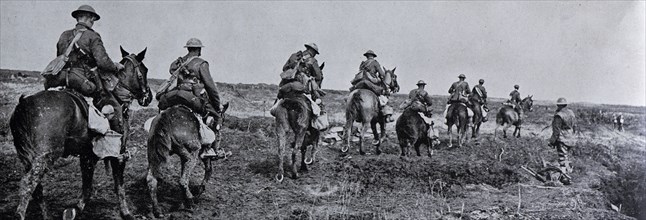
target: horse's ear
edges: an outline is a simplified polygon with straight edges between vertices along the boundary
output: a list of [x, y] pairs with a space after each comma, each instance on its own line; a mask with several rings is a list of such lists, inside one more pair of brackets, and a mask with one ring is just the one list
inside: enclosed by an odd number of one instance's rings
[[392, 69], [392, 73], [394, 73], [397, 67], [396, 67]]
[[382, 67], [385, 73], [387, 70], [385, 67], [386, 66], [382, 66]]
[[136, 55], [136, 60], [140, 62], [142, 62], [145, 57], [146, 52], [147, 50], [147, 46], [145, 49]]
[[120, 46], [120, 50], [123, 58], [124, 57], [125, 57], [129, 55], [130, 54], [121, 47], [123, 46]]
[[325, 66], [325, 62], [324, 62], [320, 65], [319, 69], [320, 67], [320, 71], [321, 69], [322, 71]]

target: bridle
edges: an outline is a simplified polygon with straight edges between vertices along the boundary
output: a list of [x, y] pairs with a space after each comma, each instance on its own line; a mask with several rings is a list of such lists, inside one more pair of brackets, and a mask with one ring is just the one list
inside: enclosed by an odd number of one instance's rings
[[[134, 54], [130, 54], [130, 55], [124, 57], [123, 59], [120, 63], [124, 64], [126, 60], [128, 60], [133, 63], [138, 84], [139, 84], [139, 89], [138, 91], [131, 88], [120, 80], [119, 81], [116, 86], [121, 87], [126, 90], [130, 92], [129, 96], [139, 99], [143, 97], [147, 92], [144, 80], [144, 77], [140, 70], [140, 65], [141, 63], [135, 59], [135, 55]], [[126, 71], [124, 70], [126, 69], [122, 70], [120, 71]]]

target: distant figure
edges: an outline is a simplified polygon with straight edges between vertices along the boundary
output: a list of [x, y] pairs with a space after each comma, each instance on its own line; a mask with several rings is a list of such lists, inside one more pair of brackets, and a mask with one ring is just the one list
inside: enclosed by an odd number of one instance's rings
[[[419, 80], [417, 83], [418, 88], [411, 90], [408, 97], [410, 101], [408, 106], [399, 106], [405, 108], [410, 106], [412, 110], [417, 111], [415, 112], [421, 113], [420, 115], [429, 126], [431, 123], [431, 110], [430, 108], [432, 104], [432, 99], [428, 93], [425, 89], [426, 84], [423, 80]], [[406, 103], [401, 103], [403, 105]]]
[[478, 85], [474, 86], [474, 87], [471, 93], [470, 99], [472, 102], [476, 102], [480, 104], [481, 106], [481, 110], [483, 115], [482, 122], [484, 122], [488, 121], [487, 113], [489, 109], [487, 105], [487, 92], [485, 87], [483, 86], [485, 81], [484, 79], [480, 79]]
[[510, 99], [506, 102], [513, 106], [514, 109], [522, 118], [523, 114], [523, 110], [520, 105], [521, 100], [522, 101], [520, 93], [518, 90], [519, 90], [519, 85], [514, 85], [514, 89], [511, 93], [510, 91]]
[[369, 50], [363, 54], [366, 58], [366, 60], [361, 62], [359, 68], [359, 72], [351, 82], [352, 86], [350, 89], [351, 92], [357, 89], [368, 89], [378, 95], [379, 103], [379, 107], [382, 114], [386, 116], [386, 122], [392, 122], [395, 120], [391, 117], [393, 113], [393, 108], [387, 105], [389, 96], [391, 92], [384, 82], [384, 81], [387, 76], [379, 63], [376, 59], [377, 55], [371, 50]]
[[[572, 168], [568, 156], [570, 149], [576, 144], [576, 138], [574, 135], [576, 128], [576, 117], [573, 111], [567, 107], [567, 99], [560, 97], [557, 101], [557, 109], [552, 122], [552, 128], [553, 132], [548, 145], [556, 149], [558, 154], [558, 161], [559, 167], [562, 173], [567, 174], [572, 172]], [[569, 185], [571, 180], [566, 175], [562, 175], [559, 179], [564, 185]]]
[[[455, 104], [461, 104], [468, 105], [468, 97], [470, 93], [470, 88], [468, 84], [465, 80], [466, 76], [463, 74], [458, 75], [459, 81], [453, 83], [449, 89], [448, 92], [450, 95], [448, 102], [444, 112], [445, 119], [452, 117], [450, 108]], [[468, 114], [468, 125], [471, 126], [472, 124], [471, 118], [474, 114], [470, 108], [467, 108]], [[448, 120], [445, 120], [445, 124], [448, 124]]]
[[618, 114], [615, 119], [614, 122], [614, 123], [619, 131], [623, 131], [624, 118], [622, 114]]

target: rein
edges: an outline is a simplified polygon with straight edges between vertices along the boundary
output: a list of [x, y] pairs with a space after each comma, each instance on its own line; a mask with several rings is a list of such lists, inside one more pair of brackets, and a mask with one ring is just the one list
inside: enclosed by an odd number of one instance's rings
[[[146, 92], [144, 87], [143, 76], [143, 75], [140, 70], [140, 63], [133, 57], [136, 56], [132, 54], [127, 56], [122, 60], [122, 64], [125, 60], [128, 60], [133, 63], [137, 79], [140, 89], [141, 90], [136, 93], [134, 92], [135, 90], [131, 88], [120, 80], [119, 81], [116, 86], [125, 89], [130, 92], [129, 96], [132, 98], [137, 98], [133, 96], [136, 94], [143, 96]], [[126, 70], [122, 70], [123, 73]]]

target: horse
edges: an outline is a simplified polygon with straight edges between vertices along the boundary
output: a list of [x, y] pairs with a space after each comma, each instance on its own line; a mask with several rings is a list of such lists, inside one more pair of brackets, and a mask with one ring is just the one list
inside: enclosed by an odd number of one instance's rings
[[[46, 90], [27, 97], [21, 96], [9, 122], [17, 153], [25, 169], [25, 175], [21, 178], [19, 193], [20, 200], [16, 211], [19, 219], [25, 219], [28, 205], [32, 198], [39, 204], [42, 216], [46, 219], [50, 218], [43, 196], [42, 178], [58, 158], [73, 155], [79, 155], [82, 175], [82, 195], [75, 208], [66, 209], [65, 214], [74, 219], [77, 211], [82, 211], [90, 199], [93, 192], [92, 184], [95, 165], [101, 159], [92, 152], [92, 138], [96, 135], [89, 132], [86, 109], [79, 103], [86, 102], [67, 91], [50, 91]], [[122, 138], [121, 153], [125, 154], [129, 127], [128, 116], [130, 100], [124, 101], [125, 97], [136, 98], [141, 106], [146, 106], [153, 100], [147, 80], [147, 69], [142, 62], [145, 55], [146, 49], [137, 54], [130, 54], [121, 48], [122, 58], [120, 62], [125, 66], [124, 70], [117, 72], [119, 82], [116, 86], [114, 91], [121, 91], [125, 94], [103, 93], [105, 95], [117, 98], [119, 112], [116, 114], [122, 114]], [[106, 166], [111, 165], [114, 182], [114, 190], [119, 200], [120, 214], [124, 219], [134, 219], [129, 210], [126, 200], [123, 177], [125, 165], [128, 155], [120, 158], [113, 157], [105, 158]], [[103, 106], [112, 102], [102, 100], [95, 103], [99, 109]]]
[[[300, 148], [301, 154], [301, 161], [300, 171], [304, 172], [308, 171], [307, 165], [313, 164], [320, 137], [320, 131], [312, 126], [313, 113], [310, 101], [302, 92], [289, 92], [284, 98], [282, 103], [275, 108], [272, 112], [276, 121], [275, 129], [278, 141], [278, 152], [279, 162], [278, 167], [279, 171], [275, 176], [276, 181], [280, 183], [284, 178], [284, 153], [287, 142], [287, 131], [290, 130], [294, 133], [294, 138], [291, 144], [292, 149], [291, 168], [292, 178], [297, 179], [299, 174], [296, 168], [296, 150]], [[319, 69], [323, 70], [325, 63], [320, 65]]]
[[[522, 121], [521, 116], [514, 110], [513, 106], [503, 105], [500, 109], [496, 116], [496, 123], [497, 125], [494, 131], [494, 137], [495, 137], [500, 126], [504, 126], [503, 129], [503, 137], [507, 138], [506, 130], [512, 125], [514, 125], [515, 129], [512, 136], [520, 137], [520, 132]], [[523, 111], [527, 111], [532, 112], [533, 110], [533, 99], [532, 101], [533, 96], [528, 96], [519, 103]]]
[[[157, 186], [158, 180], [161, 176], [160, 168], [167, 162], [167, 158], [176, 153], [180, 157], [182, 170], [179, 182], [184, 192], [185, 207], [191, 209], [194, 202], [194, 197], [189, 189], [189, 183], [190, 177], [195, 166], [202, 148], [200, 137], [200, 123], [195, 115], [188, 107], [181, 105], [175, 105], [164, 111], [157, 117], [152, 122], [147, 142], [147, 154], [149, 167], [146, 178], [151, 198], [153, 202], [153, 213], [156, 218], [164, 217], [159, 205], [157, 197]], [[202, 193], [212, 174], [212, 168], [211, 159], [207, 158], [202, 158], [205, 168], [204, 178], [200, 186], [200, 193]], [[230, 104], [226, 103], [221, 110], [215, 127], [220, 128], [224, 119], [225, 113]], [[217, 135], [214, 145], [218, 147], [220, 140], [219, 130], [214, 131]]]
[[427, 145], [428, 155], [430, 158], [433, 154], [432, 147], [440, 143], [436, 135], [430, 136], [428, 134], [435, 134], [434, 129], [434, 125], [432, 122], [430, 125], [426, 124], [423, 118], [419, 114], [419, 113], [411, 108], [406, 108], [396, 121], [395, 127], [401, 151], [401, 156], [410, 156], [410, 149], [413, 145], [418, 156], [421, 156], [420, 147], [423, 144]]
[[479, 134], [481, 125], [484, 121], [482, 120], [484, 119], [482, 106], [484, 105], [479, 101], [482, 99], [479, 93], [477, 92], [471, 92], [469, 99], [470, 99], [470, 103], [472, 104], [473, 117], [472, 118], [473, 122], [472, 133], [472, 138], [476, 138]]
[[[361, 155], [365, 155], [363, 148], [363, 140], [369, 125], [370, 125], [373, 132], [376, 148], [377, 155], [381, 154], [380, 146], [386, 133], [385, 129], [386, 117], [381, 112], [379, 108], [379, 102], [377, 94], [370, 90], [366, 89], [357, 89], [350, 93], [350, 99], [347, 103], [346, 110], [346, 121], [344, 131], [346, 137], [347, 145], [342, 147], [341, 150], [344, 153], [348, 151], [351, 146], [352, 127], [354, 122], [361, 122], [362, 126], [359, 141], [359, 152]], [[384, 67], [385, 74], [386, 76], [383, 82], [389, 89], [395, 93], [399, 91], [399, 87], [395, 73], [396, 67], [391, 70], [388, 70]], [[377, 132], [377, 124], [380, 124], [380, 133]]]
[[455, 124], [458, 135], [458, 146], [461, 148], [466, 140], [466, 136], [468, 121], [469, 120], [468, 115], [467, 105], [463, 103], [452, 103], [447, 112], [447, 118], [446, 118], [448, 130], [447, 131], [449, 138], [449, 148], [453, 146], [452, 139], [452, 126]]
[[[275, 110], [276, 128], [276, 132], [278, 140], [279, 173], [275, 175], [276, 182], [282, 182], [284, 170], [283, 166], [284, 162], [284, 153], [287, 142], [287, 132], [289, 128], [294, 134], [294, 138], [291, 144], [292, 149], [291, 160], [291, 168], [292, 178], [296, 179], [300, 176], [296, 168], [296, 150], [301, 150], [301, 161], [300, 171], [305, 172], [308, 170], [307, 166], [313, 162], [316, 148], [317, 148], [320, 135], [320, 131], [311, 126], [311, 122], [313, 115], [309, 100], [303, 95], [298, 93], [290, 97], [286, 97], [283, 101]], [[310, 154], [306, 155], [308, 151]]]

